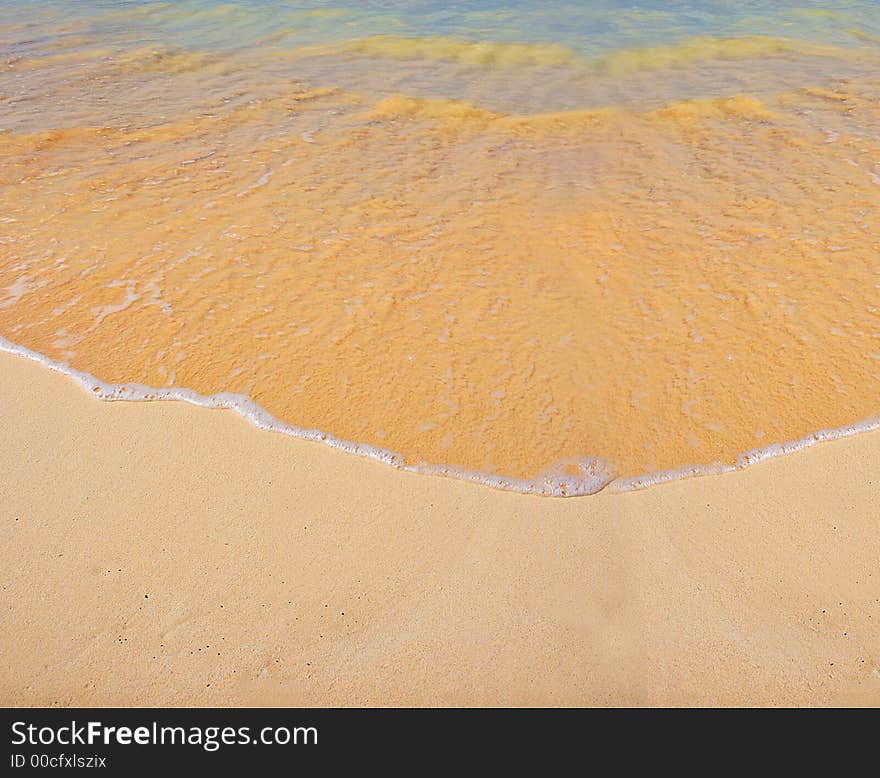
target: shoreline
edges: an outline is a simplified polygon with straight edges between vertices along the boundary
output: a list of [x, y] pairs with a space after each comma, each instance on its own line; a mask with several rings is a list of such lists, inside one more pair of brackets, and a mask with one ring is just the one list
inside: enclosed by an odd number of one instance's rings
[[[577, 460], [577, 466], [586, 477], [539, 475], [531, 479], [520, 479], [441, 464], [406, 464], [401, 454], [369, 444], [341, 439], [328, 432], [301, 427], [281, 421], [246, 395], [222, 392], [207, 396], [186, 388], [156, 388], [132, 382], [120, 384], [107, 383], [89, 373], [77, 370], [0, 336], [0, 352], [24, 358], [69, 378], [98, 400], [131, 402], [178, 401], [205, 408], [231, 410], [260, 430], [279, 433], [297, 439], [320, 443], [344, 453], [368, 458], [406, 472], [462, 480], [501, 491], [550, 497], [573, 497], [590, 496], [604, 490], [614, 493], [636, 491], [679, 480], [729, 473], [775, 457], [785, 456], [823, 442], [845, 438], [880, 429], [880, 416], [874, 416], [836, 428], [819, 429], [799, 439], [773, 443], [738, 454], [733, 465], [720, 462], [693, 464], [631, 477], [613, 476], [606, 462], [598, 457]], [[560, 469], [566, 462], [558, 462], [553, 468]]]
[[0, 701], [13, 706], [60, 705], [850, 705], [880, 703], [880, 595], [879, 432], [867, 432], [714, 477], [681, 480], [625, 493], [602, 492], [582, 500], [555, 500], [494, 490], [464, 481], [414, 474], [294, 438], [262, 434], [242, 417], [179, 403], [97, 403], [68, 378], [6, 352], [0, 355], [2, 533], [6, 570]]

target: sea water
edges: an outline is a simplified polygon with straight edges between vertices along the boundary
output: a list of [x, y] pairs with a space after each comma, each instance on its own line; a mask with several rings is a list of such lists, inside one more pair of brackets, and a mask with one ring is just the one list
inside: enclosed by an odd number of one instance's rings
[[737, 467], [823, 439], [877, 426], [880, 398], [880, 4], [873, 2], [358, 2], [32, 2], [0, 0], [0, 346], [66, 371], [104, 399], [178, 399], [236, 409], [263, 427], [308, 437], [410, 469], [472, 478], [498, 487], [549, 494], [579, 494]]

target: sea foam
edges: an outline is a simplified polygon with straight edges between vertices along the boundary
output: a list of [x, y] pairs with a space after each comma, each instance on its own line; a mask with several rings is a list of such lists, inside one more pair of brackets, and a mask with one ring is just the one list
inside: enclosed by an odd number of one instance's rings
[[[104, 382], [92, 375], [16, 344], [0, 335], [0, 351], [26, 358], [71, 378], [94, 397], [107, 401], [144, 401], [177, 400], [201, 407], [233, 410], [258, 428], [324, 444], [347, 453], [366, 457], [408, 472], [446, 477], [473, 482], [504, 491], [555, 497], [589, 496], [604, 489], [616, 493], [640, 490], [656, 485], [692, 477], [721, 474], [743, 469], [764, 460], [806, 449], [818, 443], [851, 436], [860, 433], [880, 429], [880, 416], [834, 429], [819, 430], [798, 440], [772, 444], [740, 454], [732, 465], [719, 462], [692, 465], [628, 478], [616, 478], [607, 463], [598, 458], [562, 462], [533, 479], [512, 478], [441, 464], [408, 464], [400, 453], [370, 445], [341, 439], [325, 431], [304, 428], [282, 422], [245, 395], [223, 392], [205, 396], [186, 388], [156, 388], [133, 382], [114, 384]], [[561, 474], [573, 466], [581, 470], [581, 475]]]

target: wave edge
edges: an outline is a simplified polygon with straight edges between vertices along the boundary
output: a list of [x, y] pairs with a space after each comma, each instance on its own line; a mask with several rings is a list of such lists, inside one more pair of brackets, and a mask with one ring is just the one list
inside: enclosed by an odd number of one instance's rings
[[880, 417], [873, 417], [838, 428], [822, 429], [796, 440], [775, 443], [739, 454], [733, 464], [713, 463], [690, 465], [634, 477], [615, 477], [608, 463], [598, 458], [578, 460], [579, 466], [590, 473], [584, 476], [553, 475], [554, 467], [533, 479], [511, 478], [449, 465], [431, 464], [407, 464], [400, 453], [367, 444], [344, 440], [321, 430], [303, 428], [282, 422], [246, 395], [223, 392], [205, 396], [186, 388], [155, 388], [136, 383], [112, 384], [0, 336], [0, 351], [30, 360], [72, 379], [95, 398], [106, 401], [180, 401], [201, 407], [232, 410], [253, 424], [257, 428], [323, 444], [346, 453], [366, 457], [407, 472], [446, 477], [475, 483], [504, 491], [548, 497], [570, 497], [592, 495], [604, 490], [614, 493], [637, 491], [661, 484], [688, 478], [726, 473], [744, 469], [762, 461], [800, 451], [820, 443], [880, 429]]

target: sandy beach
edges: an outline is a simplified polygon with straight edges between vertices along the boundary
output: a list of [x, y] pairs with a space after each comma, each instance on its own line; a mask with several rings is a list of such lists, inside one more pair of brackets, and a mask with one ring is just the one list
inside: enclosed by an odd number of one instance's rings
[[311, 443], [257, 430], [235, 414], [170, 402], [98, 402], [67, 378], [19, 357], [0, 353], [0, 510], [3, 562], [0, 703], [17, 706], [291, 705], [295, 706], [452, 705], [880, 705], [880, 435], [871, 433], [825, 444], [731, 474], [680, 481], [633, 493], [561, 499], [516, 495], [449, 479], [411, 474]]

